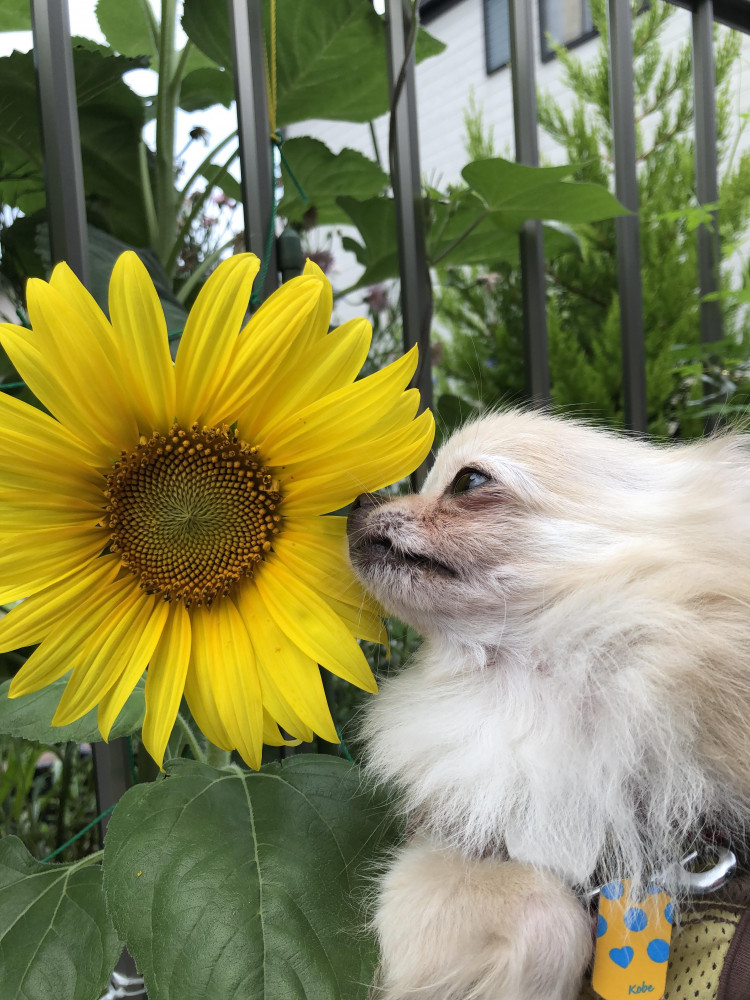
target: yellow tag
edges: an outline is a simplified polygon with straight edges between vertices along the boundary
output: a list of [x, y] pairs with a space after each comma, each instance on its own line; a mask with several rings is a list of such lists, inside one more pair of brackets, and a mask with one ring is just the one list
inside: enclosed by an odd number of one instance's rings
[[596, 944], [592, 978], [592, 987], [605, 1000], [622, 1000], [635, 996], [648, 997], [648, 1000], [661, 1000], [666, 987], [666, 979], [672, 929], [673, 909], [669, 896], [651, 883], [639, 899], [631, 899], [631, 880], [610, 882], [601, 889], [600, 894]]

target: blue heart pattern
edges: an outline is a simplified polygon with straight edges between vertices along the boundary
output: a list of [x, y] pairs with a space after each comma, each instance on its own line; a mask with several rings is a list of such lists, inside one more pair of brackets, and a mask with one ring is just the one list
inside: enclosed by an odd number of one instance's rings
[[620, 948], [614, 948], [609, 951], [609, 955], [613, 962], [622, 968], [627, 968], [630, 964], [634, 956], [634, 952], [632, 948], [628, 946]]

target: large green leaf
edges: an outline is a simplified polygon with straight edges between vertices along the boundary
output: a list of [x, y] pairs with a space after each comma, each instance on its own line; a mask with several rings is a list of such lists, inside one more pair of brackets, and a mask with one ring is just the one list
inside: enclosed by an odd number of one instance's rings
[[121, 945], [106, 909], [102, 883], [102, 872], [100, 866], [45, 864], [35, 861], [15, 836], [0, 841], [0, 983], [4, 1000], [93, 1000], [102, 993], [121, 951]]
[[[101, 30], [112, 48], [123, 55], [132, 56], [149, 56], [153, 59], [157, 56], [156, 48], [142, 0], [98, 0], [96, 7], [96, 16]], [[158, 68], [152, 61], [153, 68]]]
[[495, 213], [494, 218], [498, 225], [516, 231], [525, 219], [554, 220], [570, 224], [596, 221], [629, 213], [607, 189], [596, 184], [572, 182], [566, 179], [576, 170], [575, 165], [556, 167], [529, 167], [500, 158], [473, 161], [462, 170], [462, 175], [471, 188], [481, 196], [488, 208]]
[[180, 107], [187, 111], [201, 110], [219, 104], [229, 108], [234, 99], [234, 82], [231, 74], [217, 67], [202, 67], [189, 72], [183, 79], [180, 94]]
[[[376, 163], [357, 151], [346, 148], [335, 154], [322, 142], [309, 136], [289, 138], [282, 147], [281, 169], [284, 186], [284, 195], [279, 205], [279, 213], [292, 222], [301, 222], [308, 213], [314, 213], [315, 225], [335, 225], [350, 221], [336, 200], [342, 191], [355, 198], [362, 200], [378, 195], [389, 183], [388, 176]], [[296, 185], [302, 188], [308, 200], [304, 201]]]
[[30, 3], [26, 0], [0, 0], [0, 32], [31, 30], [31, 25]]
[[337, 203], [359, 231], [363, 241], [361, 244], [349, 236], [342, 236], [342, 246], [353, 253], [365, 270], [355, 287], [363, 287], [377, 283], [398, 275], [398, 257], [396, 239], [396, 216], [395, 203], [392, 198], [382, 197], [371, 198], [362, 201], [346, 196], [342, 196], [337, 199]]
[[[277, 73], [277, 125], [282, 126], [313, 118], [368, 122], [388, 110], [388, 94], [384, 22], [369, 3], [357, 0], [277, 0], [276, 29]], [[206, 54], [228, 70], [232, 63], [228, 5], [224, 3], [209, 3], [204, 0], [185, 0], [182, 24], [187, 36]], [[420, 30], [417, 47], [417, 60], [436, 54], [445, 48], [442, 43]], [[269, 2], [264, 2], [264, 26], [267, 48], [270, 34]]]
[[[134, 245], [142, 245], [148, 241], [139, 176], [139, 142], [144, 117], [143, 102], [122, 80], [122, 73], [146, 65], [145, 60], [104, 54], [100, 51], [78, 46], [73, 49], [85, 190], [89, 220]], [[0, 200], [30, 214], [43, 208], [45, 203], [40, 129], [32, 53], [14, 53], [0, 60]]]
[[[452, 199], [432, 199], [425, 203], [429, 221], [426, 240], [428, 264], [432, 267], [508, 263], [517, 264], [519, 256], [518, 232], [524, 219], [502, 211], [489, 211], [472, 192], [460, 192]], [[341, 238], [344, 248], [354, 253], [364, 272], [355, 287], [365, 287], [399, 275], [396, 233], [395, 203], [391, 198], [379, 197], [362, 200], [341, 196], [336, 202], [359, 231], [362, 243], [350, 236]], [[550, 258], [579, 249], [572, 233], [553, 226], [545, 226], [545, 257]]]
[[168, 781], [134, 787], [126, 793], [110, 821], [105, 848], [105, 888], [110, 913], [146, 981], [150, 1000], [251, 1000], [359, 1000], [366, 997], [375, 959], [373, 943], [363, 934], [362, 894], [375, 855], [389, 846], [393, 833], [385, 818], [384, 804], [365, 789], [357, 767], [329, 756], [300, 755], [253, 773], [236, 770], [220, 771], [188, 761], [171, 762]]
[[[9, 680], [0, 685], [0, 733], [45, 744], [71, 742], [98, 742], [102, 739], [97, 726], [97, 710], [93, 709], [79, 720], [63, 727], [51, 726], [50, 723], [67, 682], [67, 678], [63, 678], [34, 693], [12, 699], [8, 698]], [[145, 713], [144, 683], [141, 679], [113, 725], [110, 739], [128, 735], [140, 729]]]

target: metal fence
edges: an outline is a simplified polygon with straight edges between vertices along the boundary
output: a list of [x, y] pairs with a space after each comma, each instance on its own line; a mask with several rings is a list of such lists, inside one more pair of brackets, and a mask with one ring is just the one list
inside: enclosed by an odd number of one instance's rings
[[[390, 168], [396, 207], [405, 348], [419, 343], [421, 363], [415, 379], [425, 405], [431, 405], [430, 343], [431, 289], [427, 263], [416, 120], [414, 40], [416, 27], [415, 6], [408, 0], [386, 0], [388, 75], [391, 95]], [[67, 0], [31, 0], [35, 61], [39, 96], [52, 262], [66, 260], [85, 284], [89, 281], [86, 216]], [[631, 9], [629, 0], [608, 0], [616, 195], [634, 214], [616, 219], [617, 248], [626, 424], [635, 432], [646, 432], [646, 384], [634, 116]], [[264, 64], [261, 0], [229, 0], [247, 249], [266, 257], [274, 183]], [[750, 32], [750, 3], [746, 0], [676, 0], [692, 11], [697, 193], [701, 205], [711, 205], [717, 200], [716, 116], [714, 93], [713, 20]], [[544, 249], [541, 223], [529, 221], [520, 233], [528, 394], [531, 401], [543, 403], [550, 393], [545, 306]], [[532, 19], [536, 5], [526, 0], [510, 0], [511, 60], [517, 161], [532, 166], [539, 165]], [[96, 786], [100, 812], [118, 800], [129, 784], [129, 765], [123, 740], [95, 746]], [[716, 292], [720, 249], [716, 225], [698, 229], [700, 293]], [[701, 335], [706, 343], [722, 337], [718, 302], [701, 303]], [[278, 283], [274, 244], [261, 295], [268, 296]], [[134, 971], [126, 955], [118, 969], [125, 974]]]

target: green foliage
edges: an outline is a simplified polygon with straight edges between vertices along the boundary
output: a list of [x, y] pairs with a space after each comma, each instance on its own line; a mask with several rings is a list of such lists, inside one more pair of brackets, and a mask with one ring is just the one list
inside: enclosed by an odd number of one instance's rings
[[[85, 191], [90, 222], [100, 226], [130, 244], [141, 245], [148, 241], [139, 176], [138, 148], [144, 119], [142, 102], [122, 80], [123, 73], [146, 64], [141, 60], [109, 55], [76, 45], [73, 55], [79, 115]], [[15, 53], [0, 59], [0, 199], [3, 204], [20, 208], [26, 214], [34, 213], [45, 205], [40, 128], [32, 53]]]
[[[313, 118], [367, 122], [388, 110], [388, 96], [384, 23], [371, 6], [358, 0], [329, 0], [324, 4], [294, 0], [278, 0], [276, 18], [277, 88], [276, 126], [280, 127]], [[231, 69], [232, 56], [228, 6], [222, 3], [207, 3], [203, 0], [185, 0], [182, 25], [187, 35], [206, 55], [225, 68]], [[417, 46], [417, 60], [439, 53], [445, 47], [425, 32], [420, 30]], [[264, 27], [267, 51], [270, 51], [270, 7], [264, 3]]]
[[[59, 745], [34, 743], [24, 739], [0, 735], [0, 760], [4, 761], [0, 775], [0, 836], [16, 835], [36, 858], [44, 858], [60, 847], [75, 834], [84, 830], [97, 813], [93, 784], [93, 766], [90, 752], [84, 751], [75, 743]], [[98, 832], [91, 828], [65, 849], [66, 860], [75, 860], [85, 856], [96, 846]]]
[[[300, 225], [333, 225], [351, 222], [346, 212], [337, 203], [337, 195], [343, 190], [351, 197], [362, 200], [377, 196], [388, 187], [389, 178], [378, 165], [358, 151], [345, 148], [335, 155], [322, 141], [301, 135], [284, 141], [280, 172], [285, 192], [277, 210], [290, 222]], [[305, 193], [307, 201], [303, 201], [298, 185]]]
[[[435, 268], [500, 261], [516, 264], [518, 260], [518, 232], [526, 219], [554, 220], [567, 225], [545, 227], [547, 255], [551, 257], [578, 249], [577, 241], [566, 226], [571, 222], [592, 221], [624, 214], [625, 210], [611, 194], [599, 185], [567, 181], [575, 167], [530, 168], [499, 157], [475, 161], [464, 167], [463, 176], [468, 186], [454, 189], [445, 194], [430, 190], [424, 201], [428, 265]], [[344, 248], [353, 252], [365, 270], [354, 288], [364, 287], [398, 276], [395, 201], [389, 197], [374, 197], [364, 200], [341, 195], [335, 200], [358, 230], [363, 242], [346, 235], [341, 241]]]
[[221, 771], [185, 760], [168, 765], [169, 780], [130, 789], [111, 818], [104, 855], [105, 885], [109, 912], [144, 976], [150, 1000], [203, 1000], [207, 997], [264, 997], [272, 1000], [354, 1000], [366, 997], [375, 959], [372, 941], [362, 933], [361, 906], [366, 866], [392, 843], [394, 832], [385, 819], [384, 802], [362, 786], [359, 769], [336, 758], [301, 755], [251, 774], [235, 769]]
[[32, 858], [18, 839], [11, 837], [0, 841], [0, 978], [4, 997], [28, 1000], [91, 1000], [102, 992], [122, 949], [107, 911], [102, 888], [102, 871], [88, 860], [71, 864], [41, 864]]
[[23, 0], [0, 0], [0, 32], [31, 30], [31, 23], [30, 4]]
[[[36, 692], [13, 699], [8, 697], [10, 680], [0, 685], [0, 733], [46, 744], [73, 742], [96, 742], [102, 739], [98, 730], [96, 708], [73, 723], [61, 727], [49, 725], [67, 683], [67, 677], [56, 681]], [[136, 732], [142, 725], [145, 710], [144, 691], [144, 682], [140, 680], [114, 724], [109, 738], [113, 739]]]
[[[696, 227], [713, 219], [694, 199], [695, 180], [690, 46], [687, 42], [671, 55], [663, 54], [662, 33], [674, 10], [666, 3], [654, 4], [634, 19], [634, 54], [642, 263], [647, 363], [647, 405], [650, 431], [659, 435], [696, 433], [700, 424], [686, 411], [686, 397], [673, 346], [699, 344], [699, 302]], [[577, 224], [572, 211], [567, 220], [574, 227], [580, 243], [581, 254], [547, 254], [547, 304], [553, 403], [617, 425], [623, 422], [621, 355], [614, 224], [607, 219]], [[438, 295], [438, 314], [452, 334], [444, 347], [446, 371], [442, 386], [479, 405], [518, 400], [522, 395], [521, 287], [516, 270], [496, 263], [489, 274], [451, 274]], [[603, 41], [596, 58], [582, 62], [573, 52], [557, 48], [565, 82], [575, 97], [568, 111], [550, 94], [539, 99], [539, 118], [542, 128], [561, 145], [575, 180], [613, 188], [608, 59]], [[719, 31], [716, 50], [718, 141], [721, 174], [719, 219], [723, 245], [730, 250], [747, 230], [750, 219], [750, 154], [738, 155], [733, 144], [733, 111], [730, 74], [739, 54], [739, 35]], [[606, 38], [606, 0], [592, 0], [592, 10], [599, 32]], [[724, 308], [726, 330], [737, 340], [739, 312]], [[476, 110], [470, 116], [472, 146], [477, 144]]]

